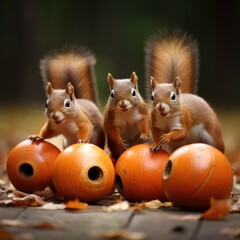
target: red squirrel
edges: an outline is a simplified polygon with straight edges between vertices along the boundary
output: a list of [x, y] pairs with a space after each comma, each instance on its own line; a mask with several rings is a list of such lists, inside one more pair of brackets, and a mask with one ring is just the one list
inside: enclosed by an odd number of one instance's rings
[[84, 143], [90, 142], [102, 148], [105, 146], [105, 135], [103, 127], [103, 119], [98, 107], [98, 94], [96, 90], [96, 82], [94, 72], [94, 66], [96, 61], [94, 55], [88, 50], [81, 48], [77, 49], [69, 49], [63, 52], [47, 56], [40, 61], [40, 66], [41, 74], [46, 86], [47, 98], [45, 114], [49, 118], [38, 134], [33, 135], [28, 138], [34, 141], [42, 141], [47, 138], [51, 138], [62, 134], [64, 137], [64, 147], [66, 147], [77, 142]]
[[107, 78], [110, 89], [110, 95], [104, 111], [104, 128], [106, 132], [108, 147], [112, 156], [116, 161], [119, 157], [127, 148], [137, 144], [145, 142], [149, 142], [150, 122], [150, 118], [148, 108], [146, 103], [143, 99], [138, 90], [138, 77], [134, 71], [129, 79], [116, 79], [109, 73]]
[[202, 98], [196, 95], [198, 79], [198, 43], [190, 35], [177, 31], [172, 34], [158, 33], [149, 38], [146, 44], [145, 50], [146, 58], [146, 74], [150, 80], [150, 89], [152, 102], [151, 111], [151, 129], [154, 141], [151, 147], [151, 151], [156, 152], [163, 147], [168, 151], [172, 152], [176, 149], [184, 145], [197, 142], [209, 144], [224, 152], [224, 144], [221, 126], [216, 114], [207, 102]]

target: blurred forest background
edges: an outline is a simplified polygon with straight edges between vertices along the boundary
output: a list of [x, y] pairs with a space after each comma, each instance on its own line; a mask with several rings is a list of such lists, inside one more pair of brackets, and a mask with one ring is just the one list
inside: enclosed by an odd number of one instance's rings
[[[96, 70], [96, 75], [102, 103], [105, 103], [109, 92], [106, 80], [107, 74], [109, 71], [115, 76], [120, 78], [129, 77], [132, 71], [136, 71], [139, 77], [140, 84], [144, 82], [144, 45], [147, 38], [156, 31], [163, 29], [171, 30], [179, 28], [189, 33], [198, 40], [200, 51], [200, 75], [199, 94], [207, 99], [215, 105], [239, 105], [240, 101], [239, 93], [240, 85], [239, 73], [240, 61], [240, 0], [198, 0], [194, 1], [188, 0], [140, 0], [136, 1], [116, 0], [104, 0], [100, 1], [84, 0], [2, 0], [1, 5], [1, 56], [1, 90], [0, 99], [1, 103], [37, 102], [45, 99], [44, 91], [38, 67], [40, 58], [51, 51], [61, 49], [65, 46], [71, 44], [88, 46], [95, 54], [97, 59]], [[141, 91], [145, 91], [143, 86]]]
[[[16, 139], [16, 130], [24, 131], [25, 137], [33, 131], [38, 131], [44, 122], [45, 93], [39, 71], [39, 60], [46, 54], [52, 51], [61, 49], [65, 46], [73, 44], [86, 46], [94, 52], [97, 59], [95, 71], [102, 107], [106, 103], [109, 91], [106, 79], [108, 71], [116, 78], [126, 78], [130, 76], [133, 70], [137, 72], [140, 84], [140, 91], [144, 94], [144, 48], [145, 42], [151, 34], [162, 29], [172, 30], [179, 28], [187, 32], [198, 40], [200, 52], [199, 95], [203, 97], [221, 113], [221, 109], [226, 109], [225, 116], [229, 116], [231, 109], [235, 109], [232, 123], [227, 117], [225, 122], [230, 121], [229, 125], [239, 126], [239, 114], [235, 118], [240, 102], [240, 81], [239, 77], [240, 61], [240, 0], [234, 0], [139, 0], [135, 1], [117, 0], [11, 0], [1, 0], [1, 29], [0, 46], [1, 50], [0, 59], [1, 63], [0, 124], [0, 141], [4, 135], [5, 140], [13, 135]], [[29, 104], [36, 104], [37, 107], [29, 107]], [[38, 123], [39, 116], [43, 117]]]

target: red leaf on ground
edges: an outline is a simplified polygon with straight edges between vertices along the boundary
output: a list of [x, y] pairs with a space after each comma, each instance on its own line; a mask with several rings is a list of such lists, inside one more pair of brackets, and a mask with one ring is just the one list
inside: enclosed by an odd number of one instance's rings
[[0, 228], [0, 239], [3, 240], [13, 240], [14, 238], [12, 234], [8, 231], [4, 229]]
[[213, 198], [211, 198], [210, 201], [210, 208], [205, 212], [201, 215], [200, 219], [217, 220], [224, 218], [228, 213], [229, 215], [230, 209], [230, 200], [228, 199], [217, 200]]
[[77, 199], [73, 200], [73, 201], [71, 200], [66, 203], [65, 209], [72, 210], [83, 210], [89, 208], [89, 205], [86, 203], [81, 202]]

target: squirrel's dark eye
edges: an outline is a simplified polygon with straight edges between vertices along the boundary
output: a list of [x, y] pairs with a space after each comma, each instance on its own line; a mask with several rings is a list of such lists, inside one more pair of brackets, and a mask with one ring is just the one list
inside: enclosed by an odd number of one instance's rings
[[112, 89], [110, 94], [111, 98], [114, 98], [115, 94], [115, 91]]
[[68, 108], [70, 107], [70, 101], [67, 99], [65, 99], [64, 104], [65, 107]]
[[136, 95], [136, 90], [133, 88], [131, 91], [131, 95], [135, 97]]
[[174, 100], [172, 101], [176, 100], [176, 96], [174, 92], [171, 92], [170, 95], [171, 100]]
[[154, 100], [154, 92], [152, 92], [151, 99], [153, 102]]
[[48, 108], [49, 100], [47, 100], [45, 104], [46, 108]]

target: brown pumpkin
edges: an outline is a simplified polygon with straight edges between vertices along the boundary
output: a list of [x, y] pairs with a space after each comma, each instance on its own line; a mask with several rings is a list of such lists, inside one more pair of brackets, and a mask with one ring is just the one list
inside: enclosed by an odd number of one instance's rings
[[25, 140], [14, 147], [9, 154], [7, 161], [7, 171], [8, 177], [10, 181], [17, 190], [22, 191], [28, 193], [32, 193], [35, 191], [40, 191], [44, 190], [49, 185], [53, 190], [52, 177], [52, 172], [53, 164], [55, 160], [60, 153], [60, 150], [54, 145], [46, 141], [38, 142], [33, 142], [29, 140]]
[[165, 193], [169, 200], [177, 206], [188, 209], [197, 210], [204, 210], [210, 207], [210, 201], [211, 197], [218, 199], [224, 199], [228, 198], [233, 186], [233, 174], [231, 166], [225, 155], [217, 149], [209, 145], [200, 143], [192, 144], [181, 147], [171, 154], [165, 168], [163, 176], [163, 182]]
[[148, 201], [158, 199], [161, 201], [166, 201], [167, 199], [164, 193], [162, 176], [165, 165], [168, 159], [169, 155], [166, 151], [162, 150], [156, 153], [151, 153], [149, 144], [138, 144], [124, 151], [117, 161], [115, 168], [116, 176], [116, 186], [120, 194], [127, 200], [131, 202], [137, 202]]
[[78, 143], [70, 146], [63, 150], [56, 160], [54, 165], [53, 172], [53, 182], [57, 192], [59, 196], [69, 200], [73, 200], [77, 198], [83, 202], [96, 202], [104, 199], [107, 195], [111, 193], [114, 185], [115, 177], [114, 167], [109, 155], [103, 150], [97, 146], [89, 143]]

